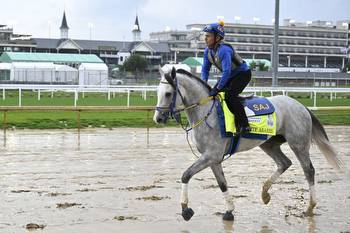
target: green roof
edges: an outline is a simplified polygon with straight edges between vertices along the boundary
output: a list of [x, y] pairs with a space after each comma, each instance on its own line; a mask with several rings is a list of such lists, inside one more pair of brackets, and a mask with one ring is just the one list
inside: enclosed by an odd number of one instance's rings
[[37, 53], [17, 52], [4, 52], [0, 57], [0, 62], [53, 62], [76, 63], [103, 63], [103, 61], [97, 56], [93, 54], [74, 54], [52, 53]]
[[264, 66], [271, 67], [271, 62], [269, 60], [265, 59], [244, 59], [248, 65], [249, 67], [250, 65], [253, 61], [257, 64], [255, 65], [259, 65], [259, 63], [263, 63], [266, 65]]
[[202, 66], [203, 62], [203, 58], [201, 57], [190, 57], [186, 58], [183, 62], [182, 60], [182, 64], [185, 64], [191, 67], [193, 67]]

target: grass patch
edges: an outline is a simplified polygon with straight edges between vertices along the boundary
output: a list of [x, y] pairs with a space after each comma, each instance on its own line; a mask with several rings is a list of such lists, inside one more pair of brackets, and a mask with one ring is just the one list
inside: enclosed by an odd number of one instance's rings
[[[77, 127], [77, 112], [64, 112], [60, 111], [54, 112], [7, 112], [7, 127], [10, 128], [14, 127], [18, 128], [41, 129], [68, 129]], [[106, 127], [104, 128], [127, 127], [164, 127], [161, 125], [157, 125], [152, 121], [153, 111], [147, 116], [147, 112], [139, 111], [131, 112], [123, 111], [121, 112], [81, 112], [81, 118], [80, 123], [82, 128], [86, 128], [90, 127], [97, 128]], [[22, 106], [74, 106], [74, 93], [64, 92], [54, 92], [52, 97], [52, 92], [42, 92], [40, 95], [40, 100], [38, 100], [38, 93], [33, 91], [22, 91]], [[80, 93], [77, 103], [78, 106], [127, 106], [127, 93], [110, 93], [110, 101], [107, 93], [88, 93], [84, 94]], [[342, 125], [350, 125], [350, 111], [316, 111], [315, 114], [323, 124]], [[350, 94], [344, 93], [337, 95], [337, 99], [330, 100], [330, 94], [317, 94], [317, 106], [350, 106]], [[130, 92], [130, 106], [155, 106], [157, 101], [155, 92], [147, 92], [147, 100], [141, 99], [141, 93], [137, 92]], [[7, 91], [5, 101], [0, 97], [0, 105], [5, 106], [18, 106], [18, 91]], [[309, 93], [290, 93], [290, 96], [307, 106], [313, 106], [313, 99], [311, 99]], [[172, 119], [166, 126], [177, 126]], [[268, 96], [271, 94], [265, 91], [264, 96]], [[0, 116], [1, 121], [3, 116]]]
[[314, 113], [319, 120], [320, 120], [322, 124], [331, 125], [350, 125], [350, 111], [314, 111]]
[[[124, 111], [122, 112], [81, 112], [80, 121], [81, 128], [105, 128], [128, 127], [135, 127], [139, 128], [152, 127], [164, 127], [161, 125], [157, 125], [152, 121], [153, 112], [147, 116], [147, 112], [139, 111]], [[17, 128], [40, 129], [68, 129], [77, 128], [77, 113], [73, 112], [7, 112], [7, 128], [11, 128], [15, 127]], [[176, 126], [175, 121], [171, 121], [166, 126]]]
[[[42, 92], [40, 95], [40, 100], [38, 100], [38, 93], [30, 91], [23, 91], [21, 97], [21, 105], [24, 106], [74, 106], [74, 93], [66, 92], [56, 92], [53, 94], [53, 98], [51, 98], [51, 92]], [[78, 106], [127, 106], [127, 93], [120, 93], [110, 94], [110, 100], [108, 100], [108, 93], [80, 93], [77, 102]], [[146, 100], [142, 99], [141, 93], [137, 92], [131, 92], [130, 97], [129, 104], [132, 106], [152, 106], [156, 105], [157, 100], [155, 92], [148, 92]], [[0, 100], [0, 106], [18, 106], [19, 102], [18, 91], [7, 91], [5, 95], [6, 97], [4, 101], [2, 97]]]
[[[41, 129], [68, 129], [77, 128], [77, 113], [73, 112], [8, 112], [7, 121], [7, 128], [17, 127], [16, 128]], [[147, 127], [165, 127], [162, 125], [157, 125], [152, 121], [153, 113], [152, 111], [147, 117], [147, 112], [137, 111], [128, 112], [128, 111], [122, 112], [82, 112], [80, 123], [82, 128], [105, 128], [128, 127], [144, 128]], [[315, 111], [314, 113], [323, 124], [336, 125], [350, 125], [350, 111]], [[177, 125], [174, 120], [170, 120], [166, 127], [172, 127]], [[184, 114], [183, 116], [183, 122], [186, 122]]]

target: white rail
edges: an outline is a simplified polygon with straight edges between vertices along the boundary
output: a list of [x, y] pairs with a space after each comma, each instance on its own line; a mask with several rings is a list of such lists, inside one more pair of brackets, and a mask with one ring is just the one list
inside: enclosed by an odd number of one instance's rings
[[[42, 92], [51, 92], [51, 97], [54, 97], [54, 92], [61, 91], [66, 92], [70, 92], [74, 93], [74, 106], [77, 106], [78, 97], [81, 92], [84, 98], [84, 93], [107, 93], [108, 100], [112, 99], [111, 98], [111, 94], [120, 93], [127, 93], [127, 101], [126, 106], [129, 107], [130, 105], [130, 95], [131, 91], [142, 92], [142, 96], [145, 100], [147, 97], [147, 92], [157, 90], [157, 86], [128, 85], [105, 85], [107, 86], [81, 85], [28, 85], [2, 84], [4, 85], [0, 85], [0, 89], [2, 89], [2, 99], [5, 100], [6, 98], [6, 91], [11, 90], [18, 90], [19, 94], [18, 106], [22, 106], [22, 91], [31, 90], [37, 92], [38, 96], [38, 100], [40, 100]], [[334, 88], [312, 87], [247, 87], [244, 92], [250, 92], [262, 95], [263, 92], [269, 92], [272, 97], [276, 93], [280, 93], [283, 95], [288, 95], [288, 93], [310, 93], [311, 98], [313, 98], [313, 107], [317, 109], [317, 94], [322, 93], [329, 93], [331, 102], [335, 98], [337, 93], [350, 93], [350, 88]]]

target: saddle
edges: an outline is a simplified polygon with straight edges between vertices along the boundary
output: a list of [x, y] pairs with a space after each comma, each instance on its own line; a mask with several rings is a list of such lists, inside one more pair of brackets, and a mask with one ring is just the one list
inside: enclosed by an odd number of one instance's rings
[[241, 94], [237, 96], [241, 99], [242, 102], [244, 99], [249, 99], [254, 97], [254, 95], [252, 92], [251, 94], [243, 95]]

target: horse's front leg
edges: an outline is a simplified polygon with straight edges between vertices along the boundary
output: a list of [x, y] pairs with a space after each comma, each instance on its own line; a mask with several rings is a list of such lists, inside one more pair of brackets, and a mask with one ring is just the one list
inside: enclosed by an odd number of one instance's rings
[[188, 206], [189, 199], [188, 198], [188, 183], [192, 176], [206, 168], [210, 166], [213, 162], [205, 155], [203, 155], [195, 162], [184, 172], [181, 180], [182, 180], [181, 204], [182, 208], [182, 215], [185, 220], [188, 221], [190, 220], [194, 213], [194, 211], [190, 208]]
[[233, 217], [232, 211], [234, 210], [234, 206], [232, 197], [229, 194], [229, 192], [227, 186], [227, 182], [224, 175], [221, 162], [217, 164], [211, 165], [211, 168], [215, 176], [219, 186], [223, 194], [223, 196], [225, 200], [226, 207], [226, 211], [223, 217], [223, 220], [232, 221], [234, 220], [234, 215]]

